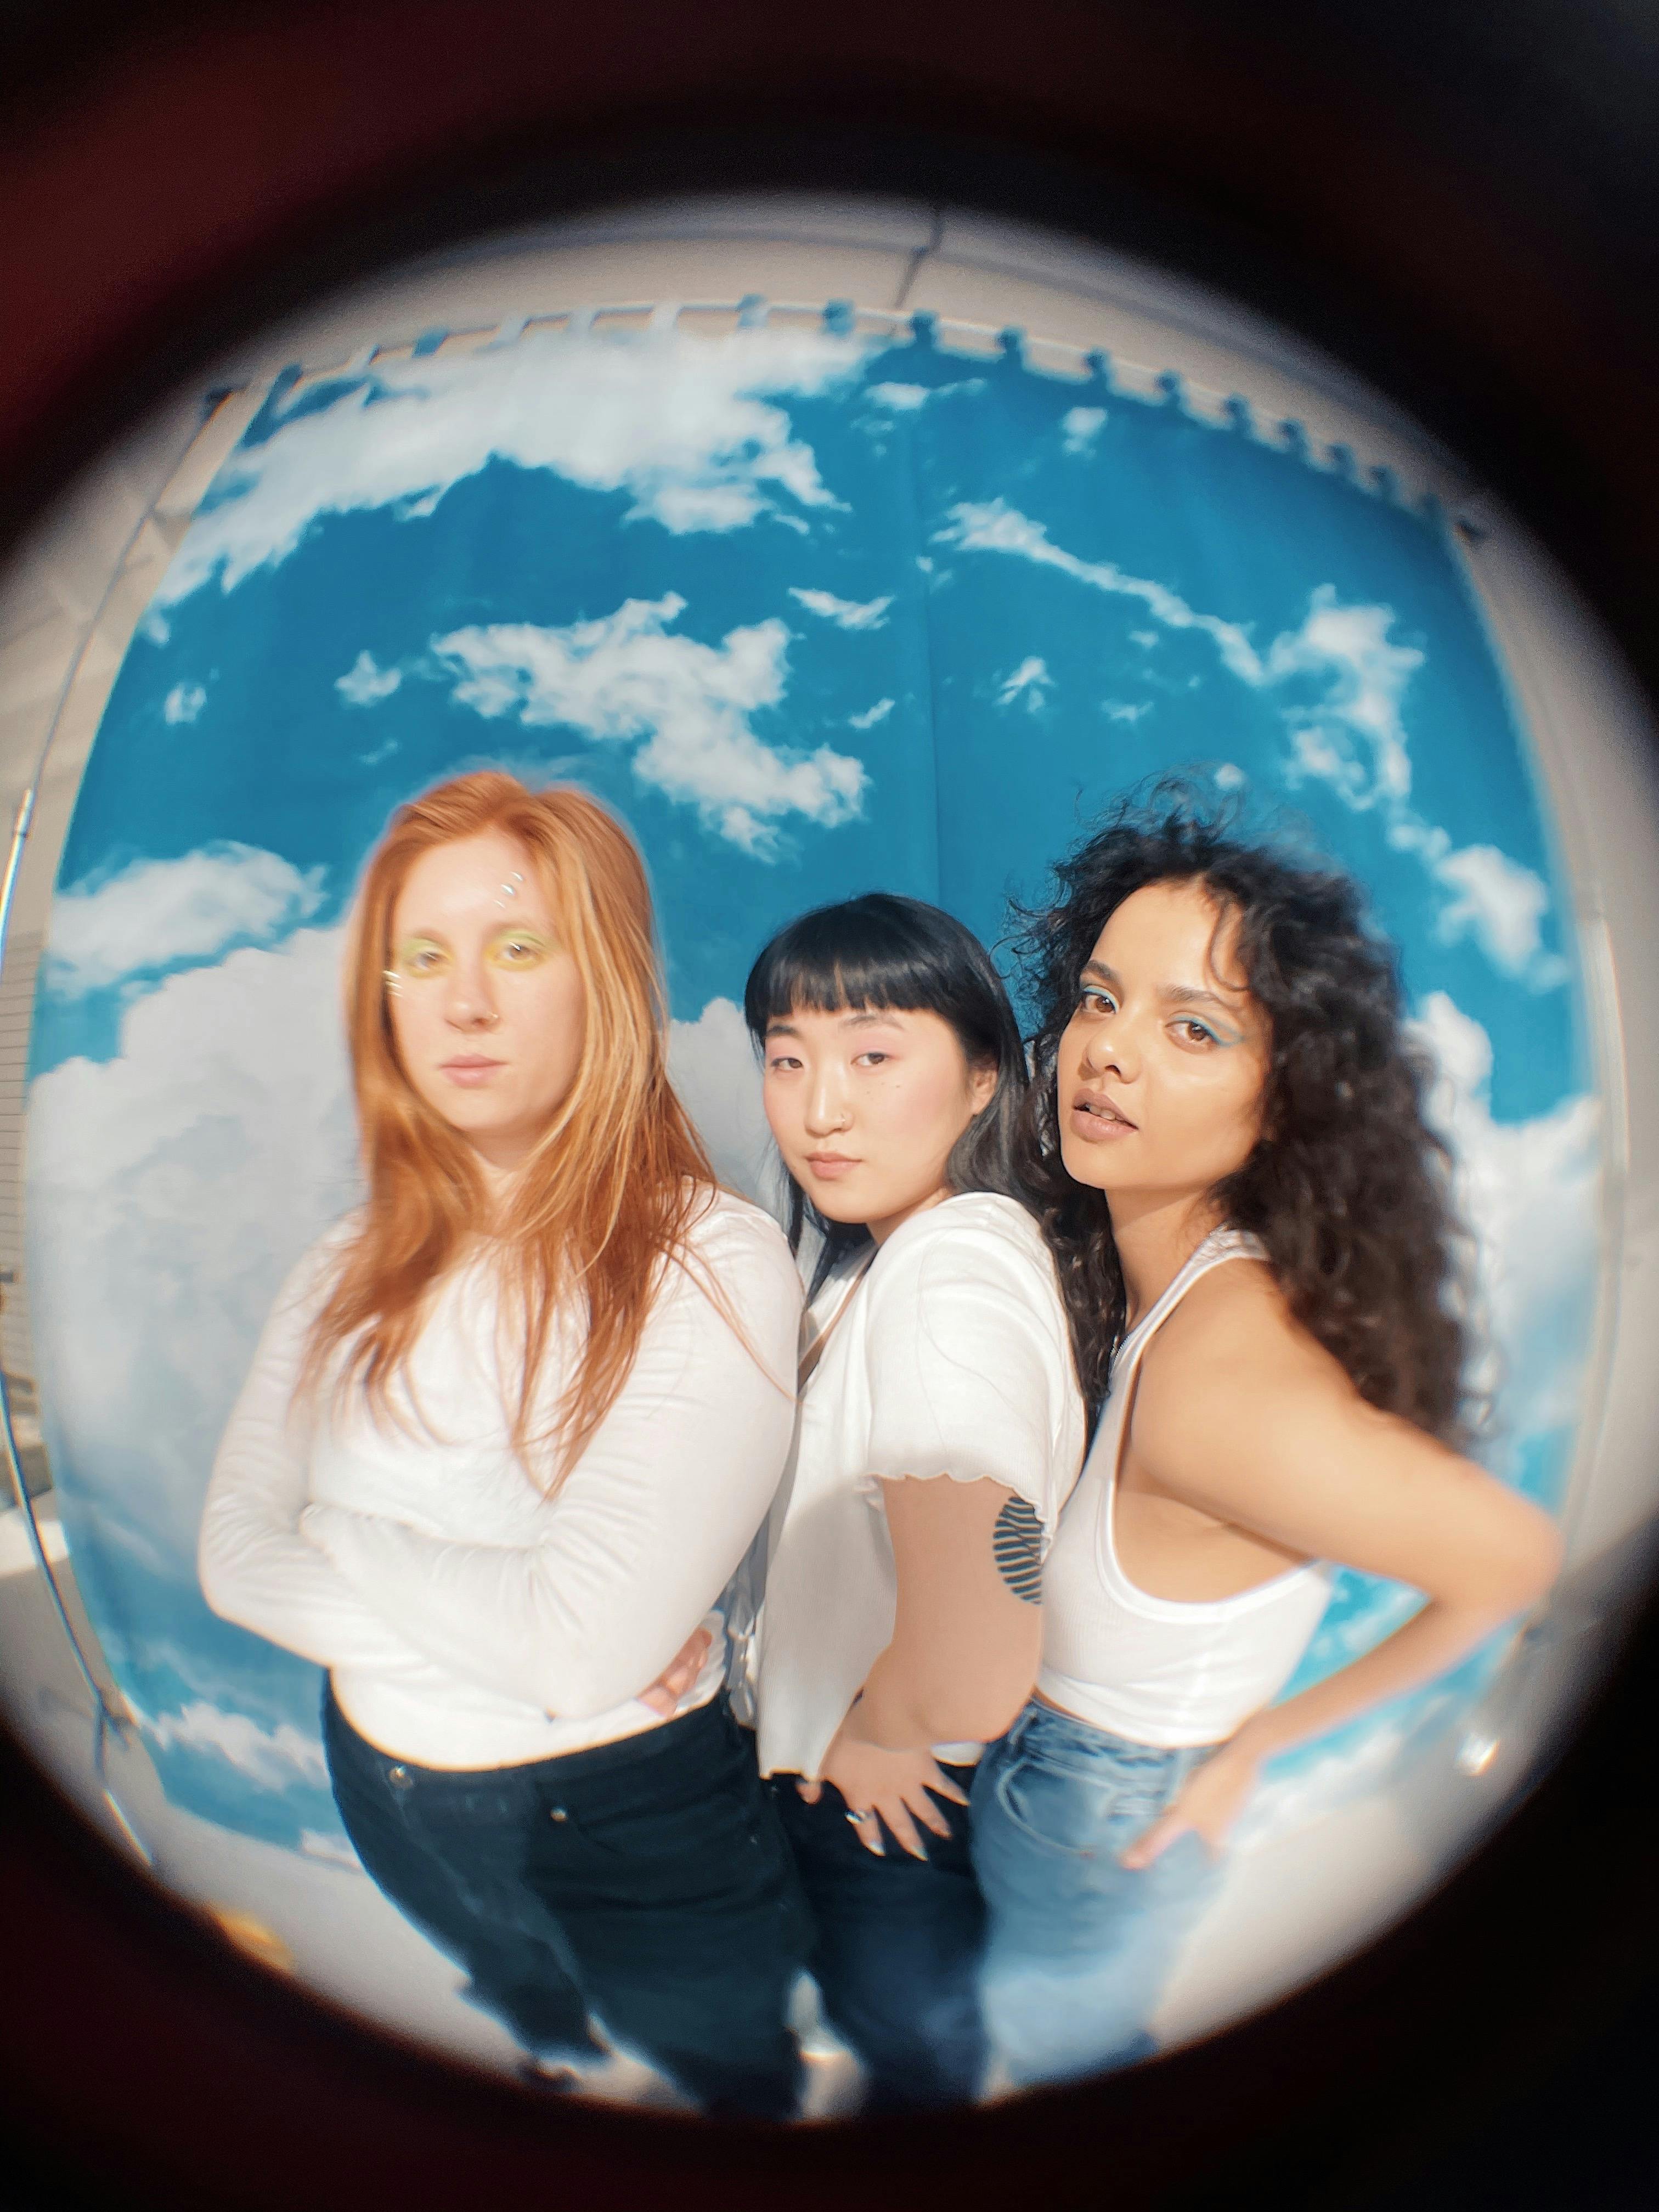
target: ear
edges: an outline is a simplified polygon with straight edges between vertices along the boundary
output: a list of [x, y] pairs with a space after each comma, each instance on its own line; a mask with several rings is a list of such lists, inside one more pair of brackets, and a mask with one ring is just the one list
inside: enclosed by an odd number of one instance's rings
[[999, 1073], [997, 1063], [994, 1060], [986, 1060], [969, 1068], [969, 1093], [973, 1115], [977, 1115], [987, 1108], [996, 1091]]

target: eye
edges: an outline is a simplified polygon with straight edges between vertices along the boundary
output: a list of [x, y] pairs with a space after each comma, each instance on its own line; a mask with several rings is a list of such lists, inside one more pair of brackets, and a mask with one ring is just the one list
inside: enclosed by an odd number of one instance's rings
[[1116, 1002], [1110, 993], [1098, 986], [1083, 986], [1079, 993], [1079, 1010], [1097, 1016], [1116, 1012]]
[[768, 1072], [783, 1073], [799, 1068], [801, 1064], [798, 1058], [786, 1053], [780, 1053], [768, 1056], [767, 1064]]
[[1174, 1026], [1177, 1034], [1188, 1043], [1200, 1045], [1212, 1045], [1219, 1043], [1218, 1036], [1205, 1023], [1196, 1017], [1186, 1017], [1181, 1018]]
[[878, 1048], [872, 1048], [857, 1056], [855, 1064], [880, 1065], [891, 1056], [886, 1052]]
[[492, 957], [498, 964], [523, 967], [537, 964], [547, 949], [541, 940], [529, 936], [516, 936], [499, 940], [492, 949]]
[[412, 977], [429, 976], [440, 972], [447, 963], [447, 956], [442, 948], [433, 944], [418, 942], [405, 947], [398, 963], [403, 971]]

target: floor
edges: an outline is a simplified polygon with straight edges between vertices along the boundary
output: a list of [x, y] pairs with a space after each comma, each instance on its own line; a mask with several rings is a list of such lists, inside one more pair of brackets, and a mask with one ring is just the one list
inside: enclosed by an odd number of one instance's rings
[[[179, 1901], [211, 1914], [228, 1939], [376, 2028], [416, 2040], [463, 2063], [510, 2072], [520, 2056], [505, 2030], [459, 1995], [459, 1974], [380, 1894], [353, 1861], [292, 1852], [221, 1829], [167, 1802], [140, 1740], [111, 1736], [102, 1792], [92, 1761], [92, 1701], [57, 1620], [18, 1508], [0, 1512], [0, 1703], [13, 1729], [117, 1851], [133, 1855], [124, 1823], [147, 1849], [154, 1876]], [[1315, 1975], [1399, 1915], [1430, 1883], [1443, 1846], [1401, 1791], [1378, 1790], [1235, 1859], [1226, 1881], [1192, 1938], [1152, 2024], [1164, 2044], [1178, 2044], [1251, 2012]], [[811, 1984], [803, 1980], [798, 2022], [811, 2065], [807, 2117], [827, 2119], [849, 2109], [858, 2094], [857, 2064], [817, 2020]], [[676, 2104], [677, 2094], [644, 2063], [619, 2054], [593, 2069], [585, 2089], [598, 2099], [657, 2107]], [[91, 1654], [98, 1650], [77, 1600], [50, 1492], [36, 1501], [42, 1535], [71, 1614]]]

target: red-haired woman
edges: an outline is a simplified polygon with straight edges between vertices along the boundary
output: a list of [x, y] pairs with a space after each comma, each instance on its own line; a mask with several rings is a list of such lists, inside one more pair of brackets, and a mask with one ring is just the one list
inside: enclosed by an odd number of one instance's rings
[[330, 1670], [323, 1732], [337, 1807], [364, 1865], [386, 1894], [468, 1971], [471, 1996], [501, 2017], [544, 2069], [596, 2051], [594, 2021], [710, 2110], [785, 2118], [797, 2107], [801, 2061], [785, 2016], [805, 1923], [785, 1842], [724, 1696], [724, 1640], [714, 1605], [765, 1514], [789, 1450], [800, 1286], [781, 1231], [758, 1210], [722, 1191], [665, 1073], [665, 1012], [644, 867], [626, 832], [586, 794], [486, 772], [455, 779], [400, 809], [367, 866], [347, 964], [348, 1017], [368, 1198], [306, 1255], [280, 1296], [215, 1462], [200, 1540], [202, 1585], [214, 1609]]

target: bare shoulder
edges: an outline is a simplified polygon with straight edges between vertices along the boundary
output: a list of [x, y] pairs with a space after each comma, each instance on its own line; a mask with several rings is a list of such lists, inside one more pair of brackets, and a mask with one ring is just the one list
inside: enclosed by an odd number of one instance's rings
[[1242, 1255], [1210, 1269], [1188, 1290], [1149, 1345], [1143, 1360], [1143, 1383], [1176, 1366], [1197, 1370], [1245, 1365], [1254, 1369], [1267, 1362], [1279, 1373], [1328, 1361], [1328, 1357], [1294, 1317], [1268, 1264]]
[[1194, 1284], [1156, 1334], [1143, 1357], [1133, 1415], [1136, 1455], [1155, 1478], [1183, 1488], [1185, 1476], [1202, 1469], [1207, 1486], [1219, 1455], [1231, 1461], [1250, 1438], [1270, 1447], [1288, 1423], [1305, 1423], [1310, 1417], [1364, 1417], [1369, 1413], [1340, 1363], [1293, 1317], [1270, 1268], [1264, 1262], [1240, 1258], [1214, 1268]]

